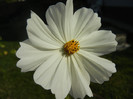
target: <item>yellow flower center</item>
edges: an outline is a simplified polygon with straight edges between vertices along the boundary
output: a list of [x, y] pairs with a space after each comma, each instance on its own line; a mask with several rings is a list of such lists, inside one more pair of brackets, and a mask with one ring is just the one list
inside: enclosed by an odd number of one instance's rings
[[79, 42], [75, 40], [72, 40], [68, 42], [64, 45], [64, 48], [65, 52], [69, 55], [73, 54], [79, 50], [80, 46], [79, 47]]

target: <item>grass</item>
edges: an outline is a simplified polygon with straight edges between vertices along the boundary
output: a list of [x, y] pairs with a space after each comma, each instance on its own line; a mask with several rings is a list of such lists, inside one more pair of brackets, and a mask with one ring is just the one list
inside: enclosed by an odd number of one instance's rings
[[[15, 55], [16, 50], [20, 47], [19, 46], [18, 42], [12, 42], [0, 41], [0, 99], [55, 99], [55, 97], [49, 90], [45, 90], [41, 87], [33, 82], [33, 74], [34, 72], [21, 73], [19, 68], [16, 67], [16, 63], [18, 60], [18, 59]], [[94, 93], [94, 97], [92, 98], [88, 98], [90, 97], [86, 96], [85, 99], [132, 99], [133, 95], [133, 81], [132, 77], [133, 73], [133, 49], [132, 47], [124, 51], [118, 52], [117, 52], [104, 56], [106, 58], [113, 61], [115, 64], [116, 62], [117, 73], [113, 74], [109, 81], [103, 83], [102, 85], [94, 83], [91, 83], [90, 87]], [[72, 99], [72, 97], [67, 97], [67, 99]]]

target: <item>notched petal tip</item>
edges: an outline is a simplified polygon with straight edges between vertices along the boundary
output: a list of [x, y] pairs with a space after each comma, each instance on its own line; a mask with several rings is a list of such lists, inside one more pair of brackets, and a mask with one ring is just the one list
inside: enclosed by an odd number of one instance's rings
[[116, 40], [116, 36], [110, 29], [109, 32], [111, 36], [110, 37], [112, 36], [114, 42], [115, 50], [113, 51], [116, 51], [116, 47], [118, 44], [118, 42]]
[[20, 68], [19, 65], [19, 63], [20, 59], [16, 64], [17, 67]]
[[67, 0], [66, 2], [66, 6], [68, 4], [73, 4], [73, 0]]
[[37, 15], [36, 14], [34, 11], [30, 10], [31, 14], [31, 18], [33, 15]]
[[116, 65], [116, 64], [112, 62], [114, 64], [114, 68], [112, 72], [112, 73], [116, 73], [117, 72]]
[[35, 13], [31, 10], [30, 9], [31, 14], [33, 14]]
[[25, 43], [28, 44], [29, 42], [28, 38], [27, 40], [22, 41], [24, 42], [19, 42], [19, 43], [20, 46], [16, 52], [16, 56], [19, 58], [21, 58], [20, 54], [22, 51], [22, 49]]
[[100, 28], [102, 24], [101, 23], [101, 17], [98, 16], [98, 13], [97, 13], [93, 11], [94, 15], [95, 18], [96, 16], [96, 20], [94, 21], [97, 21], [96, 24], [97, 22], [99, 26], [98, 31], [99, 29]]
[[21, 47], [22, 47], [22, 42], [19, 42], [19, 44], [20, 46], [16, 52], [16, 56], [19, 58], [20, 58], [20, 55], [19, 55]]
[[93, 97], [93, 94], [90, 87], [89, 88], [89, 92], [86, 94], [90, 97]]
[[28, 70], [24, 70], [21, 65], [20, 63], [20, 59], [16, 64], [16, 65], [20, 70], [21, 68], [21, 72], [28, 72]]
[[38, 16], [34, 11], [30, 10], [30, 18], [27, 19], [27, 21], [36, 17], [38, 17]]

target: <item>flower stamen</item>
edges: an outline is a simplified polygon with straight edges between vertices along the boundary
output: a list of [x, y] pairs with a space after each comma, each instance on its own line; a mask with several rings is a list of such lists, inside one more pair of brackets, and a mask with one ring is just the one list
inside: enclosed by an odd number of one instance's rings
[[68, 42], [64, 45], [64, 48], [65, 52], [69, 55], [73, 54], [79, 50], [80, 46], [79, 47], [79, 42], [75, 40], [72, 40]]

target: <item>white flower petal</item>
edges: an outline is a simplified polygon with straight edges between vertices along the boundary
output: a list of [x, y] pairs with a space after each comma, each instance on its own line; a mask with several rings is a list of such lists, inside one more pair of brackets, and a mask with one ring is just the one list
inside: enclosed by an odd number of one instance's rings
[[51, 89], [52, 93], [54, 93], [56, 97], [56, 99], [64, 99], [66, 97], [70, 90], [71, 86], [70, 71], [69, 67], [67, 65], [67, 58], [62, 56], [60, 52], [59, 52], [55, 54], [40, 66], [36, 71], [34, 75], [34, 80], [37, 84], [41, 85], [44, 89]]
[[109, 80], [109, 77], [113, 74], [111, 73], [115, 73], [116, 71], [115, 64], [110, 61], [99, 57], [89, 53], [90, 52], [87, 52], [82, 50], [81, 49], [78, 53], [80, 57], [79, 58], [82, 63], [90, 75], [92, 83], [93, 82], [100, 83], [100, 84], [104, 82], [105, 81]]
[[99, 56], [100, 55], [102, 55], [107, 54], [116, 50], [117, 43], [115, 39], [116, 37], [111, 31], [101, 30], [99, 31], [94, 32], [89, 35], [85, 37], [81, 40], [80, 41], [80, 49], [82, 49], [89, 52], [92, 52]]
[[[45, 89], [50, 89], [53, 94], [55, 94], [56, 99], [63, 99], [70, 93], [75, 99], [79, 98], [83, 99], [87, 95], [91, 97], [93, 96], [92, 92], [89, 86], [90, 85], [90, 81], [98, 83], [102, 83], [108, 80], [111, 75], [116, 72], [115, 64], [105, 59], [98, 57], [99, 55], [103, 55], [111, 52], [115, 50], [117, 43], [115, 40], [115, 36], [112, 32], [108, 31], [98, 31], [101, 25], [100, 21], [101, 21], [100, 17], [90, 9], [82, 8], [77, 11], [73, 14], [73, 0], [67, 0], [66, 5], [60, 2], [55, 5], [49, 7], [46, 13], [46, 17], [47, 25], [33, 12], [31, 12], [31, 18], [27, 20], [27, 31], [29, 39], [25, 41], [20, 43], [21, 47], [19, 49], [16, 54], [20, 59], [17, 64], [17, 67], [21, 68], [21, 71], [24, 72], [36, 70], [33, 77], [35, 82], [40, 85]], [[80, 50], [72, 55], [68, 56], [63, 55], [62, 51], [60, 51], [64, 44], [73, 39], [79, 40], [80, 46]]]
[[65, 11], [64, 22], [64, 30], [66, 38], [66, 42], [71, 41], [69, 40], [73, 39], [73, 35], [72, 37], [73, 31], [73, 20], [74, 22], [73, 17], [74, 19], [73, 14], [73, 0], [67, 0], [66, 5]]
[[75, 26], [75, 32], [74, 30], [75, 34], [75, 38], [78, 40], [79, 40], [83, 37], [89, 34], [94, 31], [96, 31], [100, 28], [101, 24], [101, 19], [102, 18], [98, 17], [97, 13], [94, 13], [92, 9], [84, 8], [82, 8], [78, 10], [74, 13], [74, 19], [76, 23]]
[[63, 24], [64, 19], [63, 16], [65, 13], [65, 5], [62, 3], [60, 2], [55, 5], [50, 6], [46, 12], [46, 18], [48, 25], [49, 29], [53, 32], [53, 36], [54, 35], [63, 42], [65, 42], [65, 37], [64, 33]]
[[62, 3], [61, 2], [56, 4], [57, 5], [53, 5], [49, 7], [46, 13], [46, 19], [49, 26], [49, 29], [54, 32], [52, 33], [59, 39], [63, 42], [66, 43], [64, 42], [69, 41], [71, 36], [70, 37], [71, 32], [70, 34], [71, 30], [71, 24], [69, 23], [73, 22], [70, 20], [72, 20], [73, 12], [73, 3], [72, 1], [74, 0], [68, 0], [66, 4], [66, 6]]
[[56, 49], [60, 47], [60, 45], [61, 47], [63, 43], [60, 42], [51, 32], [48, 28], [38, 16], [33, 12], [31, 12], [31, 18], [27, 20], [27, 31], [29, 39], [33, 45], [39, 48], [50, 49]]
[[76, 99], [79, 98], [83, 99], [85, 96], [86, 95], [90, 96], [91, 98], [93, 95], [90, 88], [89, 87], [90, 82], [90, 78], [87, 72], [84, 68], [81, 63], [78, 59], [78, 57], [77, 59], [75, 54], [75, 58], [72, 54], [71, 59], [71, 72], [72, 82], [72, 86], [70, 94]]
[[51, 56], [54, 55], [52, 54], [56, 52], [54, 51], [42, 51], [37, 49], [33, 47], [31, 43], [30, 44], [29, 40], [27, 40], [23, 42], [20, 42], [21, 47], [19, 48], [16, 54], [19, 59], [20, 57], [20, 59], [17, 63], [17, 67], [21, 68], [22, 73], [23, 72], [32, 71], [34, 70], [41, 64]]

